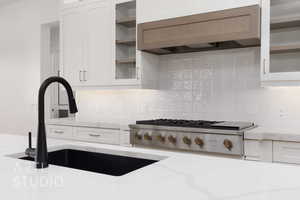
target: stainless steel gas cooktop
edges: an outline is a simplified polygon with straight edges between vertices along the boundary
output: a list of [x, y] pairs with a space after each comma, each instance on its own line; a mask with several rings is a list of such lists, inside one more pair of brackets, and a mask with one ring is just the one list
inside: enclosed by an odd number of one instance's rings
[[246, 122], [236, 122], [216, 121], [196, 120], [184, 120], [164, 119], [156, 119], [158, 120], [153, 120], [137, 121], [136, 124], [143, 125], [167, 126], [183, 127], [198, 128], [216, 129], [231, 130], [240, 130], [254, 126], [254, 123]]
[[187, 120], [165, 119], [158, 119], [152, 120], [137, 121], [135, 125], [130, 125], [131, 141], [132, 144], [138, 146], [145, 146], [153, 148], [162, 148], [192, 151], [223, 154], [243, 156], [244, 152], [243, 142], [244, 136], [244, 131], [250, 129], [255, 128], [255, 124], [251, 122], [214, 121], [200, 120]]

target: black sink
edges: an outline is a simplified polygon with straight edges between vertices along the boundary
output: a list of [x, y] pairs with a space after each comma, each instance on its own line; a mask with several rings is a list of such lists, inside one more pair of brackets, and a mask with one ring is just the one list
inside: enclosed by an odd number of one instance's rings
[[[138, 158], [107, 154], [76, 150], [68, 149], [63, 150], [55, 151], [48, 153], [49, 160], [49, 164], [71, 168], [76, 169], [98, 173], [110, 175], [115, 176], [121, 176], [136, 170], [152, 164], [159, 161]], [[23, 157], [19, 159], [25, 160], [34, 161], [34, 159], [30, 157]]]

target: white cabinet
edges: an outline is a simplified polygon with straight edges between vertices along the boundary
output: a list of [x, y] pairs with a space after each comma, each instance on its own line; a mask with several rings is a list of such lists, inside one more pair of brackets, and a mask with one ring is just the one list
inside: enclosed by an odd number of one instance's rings
[[290, 142], [284, 142], [274, 141], [274, 148], [273, 152], [274, 162], [288, 163], [293, 164], [300, 164], [300, 143]]
[[113, 86], [124, 86], [128, 88], [157, 89], [157, 82], [158, 72], [157, 68], [159, 64], [159, 56], [155, 55], [152, 55], [138, 51], [136, 47], [137, 37], [136, 29], [137, 23], [137, 8], [136, 1], [118, 0], [116, 2], [114, 12], [115, 12], [114, 17], [115, 24], [114, 29], [114, 60], [115, 62], [113, 70]]
[[74, 131], [74, 137], [79, 140], [82, 140], [92, 142], [96, 142], [108, 144], [118, 144], [120, 143], [119, 138], [119, 130], [100, 129], [98, 128], [76, 128]]
[[137, 58], [136, 53], [136, 1], [130, 1], [128, 2], [123, 2], [115, 4], [115, 16], [114, 14], [115, 22], [115, 43], [114, 47], [115, 51], [115, 58], [114, 77], [115, 83], [123, 83], [127, 82], [128, 84], [133, 83], [138, 84], [139, 74], [136, 59]]
[[215, 11], [246, 6], [260, 4], [262, 0], [245, 0], [241, 1], [231, 0], [200, 0], [202, 1], [196, 0], [186, 0], [182, 1], [178, 0], [174, 1], [175, 0], [150, 0], [152, 1], [146, 0], [137, 0], [137, 17], [138, 23], [141, 23], [154, 21], [171, 18], [185, 16], [210, 12]]
[[99, 0], [97, 1], [89, 1], [85, 2], [83, 1], [70, 8], [63, 9], [61, 16], [62, 46], [62, 72], [64, 77], [74, 86], [95, 86], [110, 85], [112, 80], [113, 54], [112, 47], [113, 23], [113, 3], [109, 0]]
[[245, 141], [244, 139], [244, 156], [246, 160], [258, 161], [269, 162], [285, 163], [290, 164], [300, 164], [300, 143], [298, 142], [279, 141], [265, 140], [250, 140], [246, 139]]
[[129, 146], [130, 146], [130, 136], [128, 131], [120, 131], [120, 129], [111, 128], [102, 128], [82, 127], [78, 126], [58, 125], [47, 125], [46, 130], [47, 128], [47, 135], [51, 138], [60, 139], [64, 139], [80, 141], [91, 142], [116, 145]]
[[130, 131], [128, 130], [121, 130], [120, 133], [120, 144], [121, 146], [125, 146], [129, 147], [131, 146], [130, 137]]
[[267, 141], [249, 140], [245, 140], [244, 143], [244, 155], [246, 160], [263, 161], [267, 162], [271, 162], [273, 161], [272, 154], [273, 152], [272, 141]]
[[85, 85], [92, 86], [110, 85], [112, 80], [113, 54], [113, 22], [113, 5], [110, 0], [104, 0], [98, 2], [87, 4], [85, 8], [85, 22], [86, 24], [84, 37], [86, 40], [86, 49], [84, 53], [85, 72]]
[[83, 76], [83, 32], [82, 11], [76, 7], [75, 9], [67, 10], [62, 13], [61, 18], [61, 33], [62, 37], [61, 42], [62, 53], [61, 54], [62, 59], [61, 60], [61, 70], [64, 78], [65, 78], [70, 82], [72, 86], [79, 86], [82, 84]]
[[261, 73], [261, 77], [263, 85], [285, 86], [286, 85], [300, 85], [300, 16], [299, 12], [300, 8], [300, 2], [297, 0], [265, 0], [261, 2], [264, 4], [262, 12], [263, 25], [262, 28], [261, 67], [262, 65]]
[[50, 137], [57, 138], [68, 139], [73, 137], [73, 128], [68, 126], [60, 126], [51, 125], [47, 126], [47, 133]]
[[136, 50], [136, 1], [120, 0], [116, 1], [108, 0], [83, 0], [79, 1], [75, 0], [66, 1], [62, 2], [61, 19], [61, 66], [62, 76], [66, 78], [74, 88], [85, 88], [89, 87], [98, 88], [136, 88], [155, 89], [157, 82], [157, 69], [159, 61], [159, 57], [142, 53]]

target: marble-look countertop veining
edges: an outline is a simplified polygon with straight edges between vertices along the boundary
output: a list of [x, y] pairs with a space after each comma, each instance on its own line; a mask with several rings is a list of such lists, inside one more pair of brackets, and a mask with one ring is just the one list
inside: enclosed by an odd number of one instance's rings
[[179, 153], [138, 148], [131, 148], [116, 146], [63, 141], [49, 139], [48, 144], [50, 148], [54, 146], [65, 145], [87, 146], [109, 150], [127, 151], [134, 153], [143, 153], [168, 157], [161, 161], [123, 176], [117, 177], [93, 173], [51, 165], [48, 169], [40, 170], [34, 169], [34, 163], [8, 157], [5, 155], [23, 152], [27, 145], [27, 138], [22, 136], [0, 135], [0, 178], [1, 196], [3, 199], [16, 200], [49, 200], [58, 199], [83, 200], [81, 199], [96, 200], [100, 199], [111, 200], [127, 199], [134, 200], [139, 200], [168, 199], [177, 200], [188, 199], [211, 200], [280, 200], [285, 199], [294, 200], [298, 200], [300, 195], [300, 167], [288, 165], [239, 160], [184, 153]]
[[292, 130], [284, 128], [276, 128], [264, 127], [260, 126], [256, 128], [245, 132], [244, 137], [245, 139], [254, 140], [266, 140], [283, 141], [296, 142], [300, 142], [300, 130], [294, 129]]

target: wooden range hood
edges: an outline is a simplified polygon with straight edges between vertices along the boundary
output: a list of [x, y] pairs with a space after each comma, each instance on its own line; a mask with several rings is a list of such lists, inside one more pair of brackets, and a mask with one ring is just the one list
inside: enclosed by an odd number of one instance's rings
[[255, 46], [260, 46], [261, 25], [260, 8], [259, 4], [258, 5], [250, 6], [225, 10], [176, 18], [139, 24], [138, 27], [138, 49], [144, 51], [160, 55], [168, 54], [193, 52], [214, 50], [235, 48], [239, 48]]

